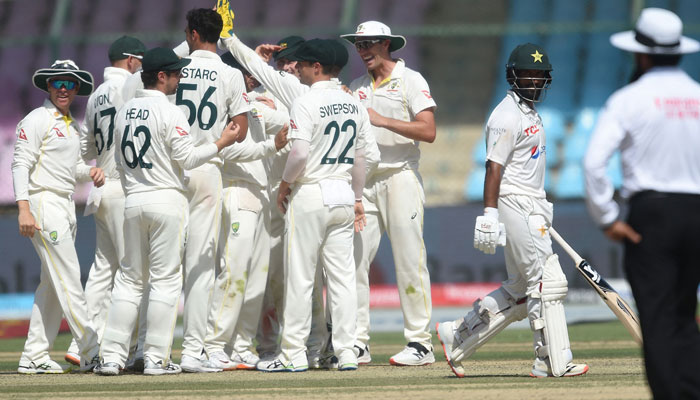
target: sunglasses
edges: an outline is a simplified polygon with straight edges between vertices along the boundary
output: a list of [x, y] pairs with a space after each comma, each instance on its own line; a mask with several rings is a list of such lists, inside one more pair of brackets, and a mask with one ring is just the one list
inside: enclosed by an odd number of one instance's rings
[[52, 80], [48, 82], [52, 87], [59, 90], [63, 87], [67, 90], [72, 90], [77, 86], [77, 82], [69, 80]]
[[378, 43], [382, 42], [382, 39], [371, 39], [367, 40], [355, 41], [355, 46], [357, 50], [363, 49], [367, 49]]

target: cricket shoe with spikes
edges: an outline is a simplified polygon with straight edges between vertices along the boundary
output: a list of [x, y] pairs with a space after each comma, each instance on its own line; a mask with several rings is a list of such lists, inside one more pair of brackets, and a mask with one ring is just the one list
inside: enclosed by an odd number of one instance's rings
[[104, 376], [114, 376], [119, 375], [121, 369], [118, 363], [111, 362], [103, 363], [96, 366], [93, 371], [96, 374]]
[[409, 342], [403, 350], [390, 358], [390, 364], [396, 366], [420, 366], [429, 365], [435, 362], [432, 346], [428, 348], [421, 344], [416, 342]]
[[257, 370], [265, 372], [303, 372], [308, 370], [308, 365], [303, 365], [295, 366], [291, 361], [287, 364], [283, 363], [279, 358], [277, 358], [271, 361], [262, 361], [258, 362], [257, 366]]
[[465, 376], [465, 372], [462, 363], [453, 359], [452, 352], [457, 345], [455, 340], [456, 328], [461, 322], [460, 320], [456, 321], [451, 321], [440, 323], [436, 323], [436, 330], [439, 341], [442, 345], [446, 360], [447, 360], [448, 364], [453, 372], [457, 377], [462, 378]]
[[[530, 376], [537, 378], [554, 377], [550, 366], [549, 359], [545, 358], [544, 360], [537, 357], [534, 361]], [[587, 364], [578, 364], [571, 362], [569, 362], [566, 367], [566, 372], [560, 377], [566, 377], [577, 376], [585, 374], [588, 372], [589, 368]]]
[[145, 357], [144, 364], [144, 375], [149, 375], [153, 376], [162, 375], [167, 375], [180, 374], [182, 371], [181, 367], [171, 361], [166, 365], [164, 365], [162, 360], [155, 362], [148, 357]]
[[260, 359], [257, 355], [248, 350], [242, 352], [234, 354], [231, 360], [235, 364], [237, 369], [244, 370], [255, 370], [258, 363]]
[[63, 368], [53, 360], [49, 359], [45, 361], [40, 363], [21, 361], [18, 368], [18, 373], [23, 374], [60, 374], [64, 373]]
[[371, 357], [368, 345], [360, 344], [356, 344], [353, 349], [357, 357], [359, 365], [365, 365], [371, 363]]

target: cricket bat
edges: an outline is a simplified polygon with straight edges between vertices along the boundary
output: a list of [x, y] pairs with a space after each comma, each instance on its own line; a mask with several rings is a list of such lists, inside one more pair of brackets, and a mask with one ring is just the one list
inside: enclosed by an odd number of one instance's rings
[[569, 245], [556, 231], [552, 226], [549, 230], [551, 235], [568, 254], [573, 260], [576, 265], [578, 270], [599, 295], [605, 303], [622, 323], [638, 344], [642, 345], [642, 335], [639, 320], [633, 309], [629, 305], [602, 277], [598, 272]]

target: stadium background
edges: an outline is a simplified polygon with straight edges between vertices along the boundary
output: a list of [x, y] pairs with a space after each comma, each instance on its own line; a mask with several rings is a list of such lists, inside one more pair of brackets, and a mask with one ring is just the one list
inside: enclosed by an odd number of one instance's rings
[[[555, 223], [561, 233], [605, 276], [623, 286], [619, 247], [608, 242], [587, 216], [583, 200], [582, 159], [595, 119], [607, 96], [627, 82], [632, 70], [631, 56], [609, 45], [609, 34], [631, 27], [641, 8], [653, 6], [671, 9], [683, 18], [686, 35], [700, 40], [700, 0], [271, 0], [233, 1], [235, 31], [251, 48], [260, 43], [273, 43], [290, 33], [307, 37], [333, 37], [354, 31], [357, 24], [367, 20], [380, 20], [408, 39], [407, 47], [393, 54], [424, 75], [438, 104], [437, 114], [438, 134], [434, 144], [421, 144], [422, 156], [420, 168], [426, 191], [425, 237], [433, 283], [497, 282], [504, 278], [503, 255], [485, 256], [471, 247], [474, 218], [482, 212], [481, 200], [485, 152], [482, 128], [486, 118], [505, 93], [504, 65], [510, 51], [516, 44], [529, 41], [543, 45], [554, 67], [553, 83], [546, 100], [539, 108], [547, 134], [548, 195], [555, 204]], [[42, 102], [46, 94], [33, 87], [30, 78], [35, 70], [50, 65], [53, 60], [69, 58], [91, 72], [100, 85], [110, 42], [126, 33], [140, 38], [148, 46], [175, 46], [184, 40], [185, 13], [193, 7], [212, 7], [213, 0], [0, 0], [0, 68], [3, 91], [0, 110], [0, 293], [33, 292], [39, 279], [39, 261], [28, 240], [18, 235], [10, 167], [17, 121]], [[84, 281], [93, 256], [95, 234], [92, 219], [79, 217], [77, 245]], [[371, 283], [391, 289], [395, 282], [391, 249], [385, 237], [372, 270]], [[595, 297], [562, 254], [562, 264], [572, 287], [583, 289], [572, 300], [593, 301]], [[350, 45], [350, 62], [340, 77], [346, 83], [365, 72], [362, 63]], [[700, 54], [686, 56], [682, 64], [695, 79], [700, 78]], [[19, 306], [15, 297], [0, 297], [0, 318]], [[622, 181], [618, 158], [613, 159], [609, 172], [617, 187]], [[77, 98], [71, 110], [82, 121], [86, 98]], [[79, 216], [89, 187], [82, 186], [76, 193]]]

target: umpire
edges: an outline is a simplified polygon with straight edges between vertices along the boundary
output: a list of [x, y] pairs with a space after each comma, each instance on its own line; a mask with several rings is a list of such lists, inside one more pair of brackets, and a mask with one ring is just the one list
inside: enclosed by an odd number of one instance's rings
[[[624, 265], [640, 315], [646, 371], [650, 388], [655, 399], [700, 398], [700, 374], [696, 368], [700, 356], [700, 335], [695, 317], [700, 270], [697, 259], [697, 242], [700, 235], [700, 125], [700, 85], [678, 67], [682, 54], [700, 51], [700, 43], [682, 35], [682, 21], [671, 11], [655, 8], [642, 9], [634, 31], [621, 32], [611, 36], [610, 41], [615, 47], [634, 53], [636, 65], [635, 79], [610, 97], [601, 113], [587, 151], [584, 164], [588, 207], [592, 216], [611, 240], [624, 242], [625, 252]], [[624, 180], [621, 196], [629, 199], [629, 214], [626, 222], [620, 220], [619, 206], [613, 201], [613, 188], [605, 173], [606, 164], [617, 149], [621, 151]]]

